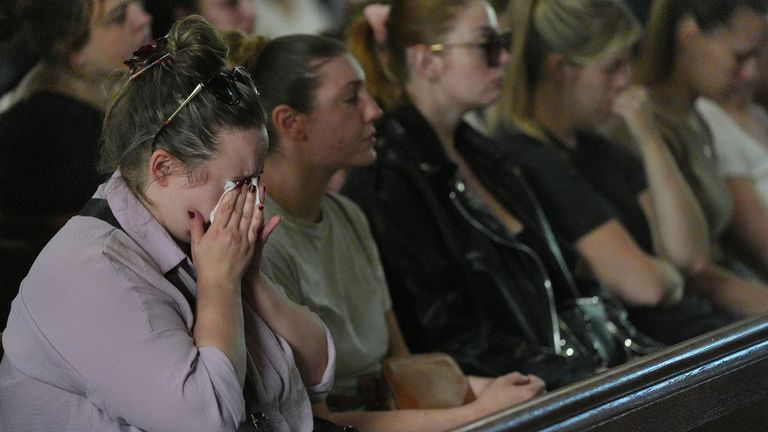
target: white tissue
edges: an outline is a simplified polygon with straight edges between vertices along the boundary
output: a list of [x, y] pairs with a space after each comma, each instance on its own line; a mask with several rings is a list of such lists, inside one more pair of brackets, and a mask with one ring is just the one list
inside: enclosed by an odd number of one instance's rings
[[[212, 223], [214, 220], [215, 214], [225, 195], [236, 187], [238, 184], [229, 180], [225, 184], [224, 191], [222, 195], [214, 208], [210, 214], [210, 222]], [[256, 188], [256, 198], [255, 205], [261, 204], [261, 200], [259, 188], [259, 177], [258, 176], [250, 178], [252, 186], [253, 184]], [[245, 186], [249, 187], [250, 185]]]

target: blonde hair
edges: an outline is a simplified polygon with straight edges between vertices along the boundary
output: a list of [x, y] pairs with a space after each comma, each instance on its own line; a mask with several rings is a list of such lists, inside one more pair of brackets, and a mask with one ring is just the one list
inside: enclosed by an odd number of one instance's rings
[[460, 12], [470, 4], [473, 0], [392, 0], [391, 9], [386, 25], [387, 40], [381, 45], [375, 41], [371, 27], [363, 15], [353, 19], [346, 30], [346, 40], [348, 49], [358, 61], [365, 72], [367, 88], [386, 111], [405, 102], [407, 97], [403, 88], [409, 77], [406, 51], [408, 47], [420, 44], [429, 44], [441, 42], [441, 37], [448, 33]]
[[544, 61], [550, 53], [562, 53], [572, 62], [582, 65], [614, 56], [630, 48], [641, 36], [642, 28], [628, 7], [620, 0], [516, 0], [509, 14], [510, 25], [514, 33], [510, 64], [499, 109], [501, 122], [512, 122], [523, 131], [537, 135], [542, 135], [533, 118], [533, 92], [538, 82]]

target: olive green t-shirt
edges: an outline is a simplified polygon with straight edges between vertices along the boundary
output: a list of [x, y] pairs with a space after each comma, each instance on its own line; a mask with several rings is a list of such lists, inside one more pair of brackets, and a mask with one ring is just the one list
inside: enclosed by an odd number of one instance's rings
[[[669, 111], [662, 97], [650, 92], [649, 105], [656, 128], [670, 151], [679, 169], [695, 196], [703, 212], [707, 223], [712, 246], [717, 250], [717, 242], [730, 223], [733, 212], [733, 198], [718, 170], [718, 156], [715, 150], [712, 134], [702, 117], [695, 110], [685, 117]], [[602, 131], [617, 141], [629, 145], [631, 149], [639, 154], [639, 150], [627, 128], [622, 122], [612, 124]]]
[[665, 109], [663, 101], [657, 97], [651, 97], [651, 106], [659, 130], [702, 209], [707, 221], [712, 241], [716, 242], [730, 224], [733, 212], [733, 201], [732, 196], [718, 170], [718, 156], [715, 150], [712, 134], [703, 118], [695, 110], [686, 118], [678, 117]]
[[321, 318], [328, 327], [334, 340], [337, 358], [334, 387], [330, 393], [340, 395], [356, 395], [358, 376], [378, 372], [389, 348], [389, 335], [384, 312], [391, 310], [391, 301], [377, 249], [371, 235], [367, 220], [359, 208], [348, 199], [336, 194], [327, 194], [322, 201], [321, 220], [315, 223], [292, 217], [273, 200], [267, 199], [265, 205], [265, 216], [280, 215], [283, 220], [268, 241], [264, 251], [266, 270], [275, 282], [281, 286], [292, 300], [307, 306]]

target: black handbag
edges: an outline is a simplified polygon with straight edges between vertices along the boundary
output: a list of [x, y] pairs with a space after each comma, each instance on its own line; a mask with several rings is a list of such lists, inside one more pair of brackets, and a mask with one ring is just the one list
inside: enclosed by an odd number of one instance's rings
[[624, 310], [605, 298], [596, 295], [589, 297], [576, 297], [571, 304], [561, 308], [560, 315], [562, 319], [569, 323], [571, 328], [582, 329], [582, 339], [591, 341], [593, 347], [606, 367], [616, 366], [634, 358], [651, 353], [663, 348], [662, 344], [638, 332], [628, 320]]
[[[537, 233], [543, 242], [550, 259], [555, 265], [561, 280], [571, 294], [570, 298], [559, 303], [557, 313], [560, 319], [559, 330], [563, 346], [575, 351], [582, 351], [579, 340], [590, 347], [599, 358], [599, 362], [606, 367], [618, 365], [638, 356], [644, 355], [661, 349], [664, 345], [641, 333], [630, 323], [623, 307], [612, 295], [595, 282], [585, 281], [577, 283], [566, 263], [551, 227], [538, 202], [519, 169], [516, 165], [512, 171], [522, 190], [535, 220], [535, 224], [527, 224], [538, 227]], [[452, 201], [463, 216], [477, 229], [496, 243], [530, 259], [545, 279], [544, 285], [550, 284], [550, 278], [541, 257], [529, 247], [510, 234], [500, 224], [493, 222], [494, 216], [490, 215], [474, 214], [468, 209], [473, 206], [462, 203], [467, 198], [457, 199], [463, 187], [457, 187], [451, 194]]]
[[[606, 366], [611, 367], [625, 362], [635, 357], [645, 355], [662, 349], [664, 345], [637, 330], [629, 320], [625, 309], [615, 297], [604, 289], [595, 281], [577, 283], [566, 263], [552, 229], [539, 203], [518, 167], [513, 170], [531, 203], [542, 235], [547, 245], [548, 251], [556, 263], [564, 280], [573, 294], [572, 304], [561, 307], [561, 317], [572, 324], [574, 328], [581, 327]], [[585, 296], [582, 288], [586, 286], [593, 295]], [[584, 324], [577, 327], [577, 323]]]
[[323, 418], [316, 416], [313, 417], [314, 422], [314, 426], [313, 431], [316, 432], [359, 432], [357, 429], [351, 426], [346, 426], [342, 427]]

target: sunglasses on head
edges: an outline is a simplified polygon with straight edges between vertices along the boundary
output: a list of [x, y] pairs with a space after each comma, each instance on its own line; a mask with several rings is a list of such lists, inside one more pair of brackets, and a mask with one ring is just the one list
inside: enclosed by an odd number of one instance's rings
[[439, 52], [451, 47], [478, 47], [482, 49], [486, 58], [486, 63], [488, 67], [496, 67], [500, 65], [500, 57], [502, 50], [509, 50], [512, 39], [512, 31], [508, 29], [500, 31], [496, 29], [491, 29], [477, 42], [451, 43], [439, 43], [429, 45], [429, 49], [433, 52]]
[[198, 84], [174, 112], [164, 121], [162, 126], [155, 135], [152, 142], [152, 148], [155, 148], [157, 138], [183, 108], [197, 95], [204, 89], [212, 93], [216, 98], [229, 105], [237, 105], [240, 101], [242, 97], [242, 93], [235, 83], [239, 82], [247, 86], [253, 90], [256, 95], [260, 94], [249, 72], [242, 66], [237, 66], [230, 73], [218, 72], [213, 74]]
[[160, 38], [156, 39], [150, 43], [141, 47], [134, 51], [131, 58], [124, 61], [124, 65], [128, 66], [130, 69], [128, 77], [128, 82], [143, 74], [149, 68], [163, 61], [169, 57], [167, 50], [167, 35]]

